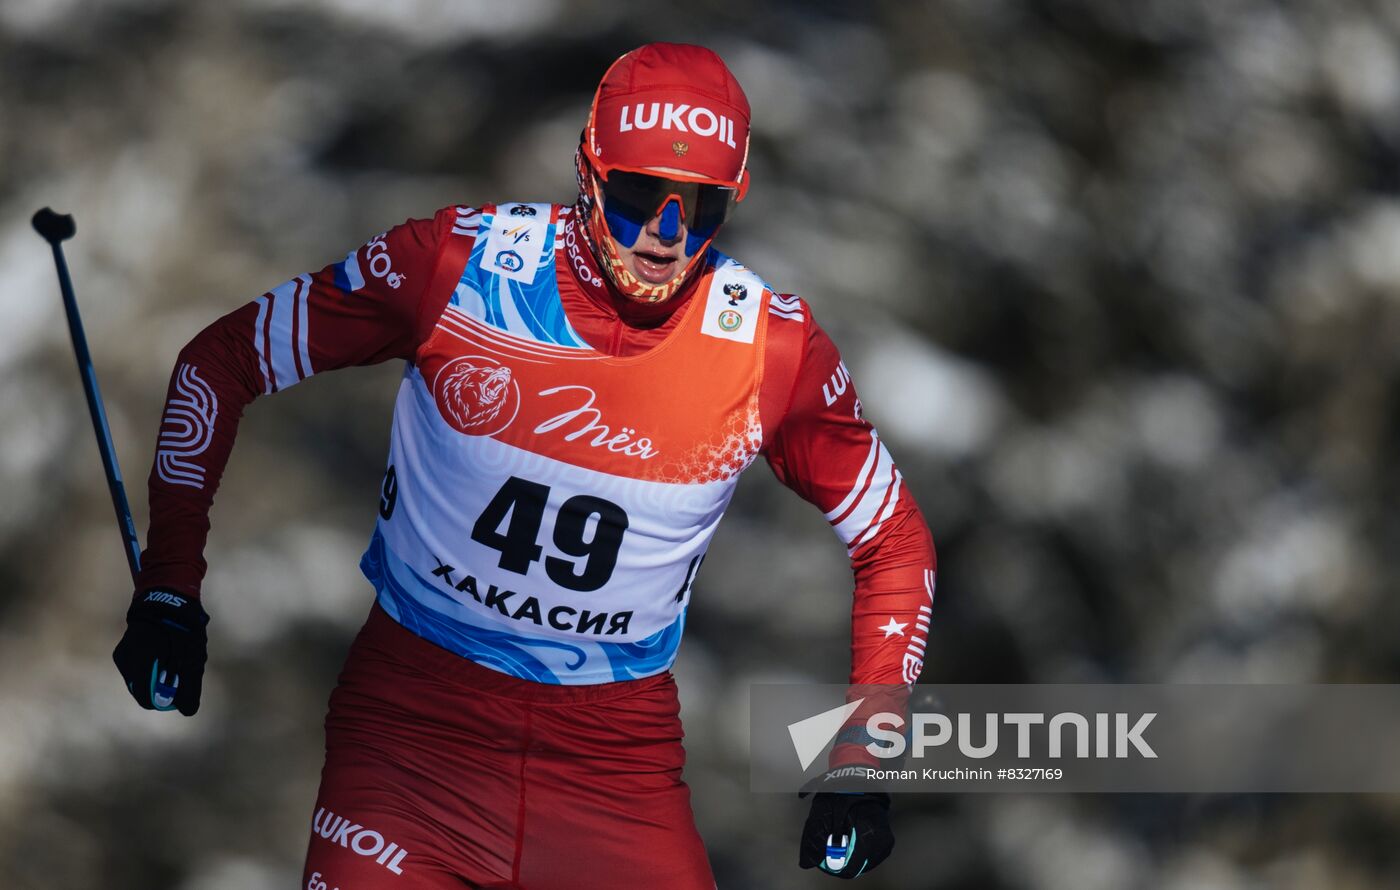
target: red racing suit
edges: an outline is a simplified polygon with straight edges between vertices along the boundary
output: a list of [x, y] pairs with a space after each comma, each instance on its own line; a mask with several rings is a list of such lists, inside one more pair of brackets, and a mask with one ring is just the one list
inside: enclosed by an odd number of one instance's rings
[[[683, 755], [670, 671], [699, 564], [739, 472], [761, 453], [781, 482], [821, 509], [849, 551], [854, 574], [852, 684], [913, 684], [921, 670], [934, 590], [935, 555], [927, 527], [876, 431], [864, 418], [848, 370], [804, 301], [773, 291], [751, 272], [714, 250], [677, 296], [657, 306], [631, 303], [610, 290], [578, 232], [572, 207], [510, 204], [452, 208], [395, 227], [317, 273], [298, 276], [211, 324], [180, 352], [171, 381], [150, 479], [151, 524], [138, 587], [200, 595], [210, 507], [246, 404], [319, 372], [399, 358], [406, 362], [378, 527], [362, 566], [378, 592], [377, 604], [346, 665], [327, 720], [327, 760], [305, 878], [344, 888], [368, 886], [616, 886], [619, 873], [655, 886], [712, 886], [680, 774]], [[462, 479], [451, 499], [432, 478]], [[591, 806], [580, 809], [578, 787], [592, 783]], [[639, 843], [663, 862], [639, 866]]]

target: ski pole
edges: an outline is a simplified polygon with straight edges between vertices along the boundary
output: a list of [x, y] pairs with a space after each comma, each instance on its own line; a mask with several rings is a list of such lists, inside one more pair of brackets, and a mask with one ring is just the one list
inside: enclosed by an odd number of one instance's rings
[[112, 440], [95, 371], [86, 340], [61, 243], [75, 235], [75, 222], [71, 215], [59, 214], [46, 207], [33, 214], [32, 226], [51, 246], [73, 346], [109, 488], [120, 532], [123, 536], [126, 555], [134, 587], [140, 565], [140, 546], [124, 487], [114, 446]]

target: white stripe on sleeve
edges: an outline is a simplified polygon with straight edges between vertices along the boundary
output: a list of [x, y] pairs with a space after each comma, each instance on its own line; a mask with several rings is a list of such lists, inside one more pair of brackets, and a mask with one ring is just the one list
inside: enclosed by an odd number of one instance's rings
[[872, 470], [872, 466], [876, 459], [881, 446], [873, 429], [871, 433], [872, 440], [870, 449], [860, 469], [855, 478], [855, 484], [838, 506], [824, 515], [828, 522], [835, 520], [847, 511], [866, 483]]
[[253, 341], [258, 359], [259, 367], [264, 383], [264, 394], [271, 393], [272, 389], [267, 360], [264, 349], [264, 329], [268, 309], [269, 295], [265, 294], [257, 299], [258, 310], [253, 333]]
[[[834, 529], [839, 538], [850, 548], [867, 529], [881, 521], [876, 517], [887, 504], [886, 495], [891, 493], [891, 487], [897, 487], [899, 475], [888, 452], [876, 439], [875, 464], [869, 477], [869, 483], [862, 492], [858, 487], [852, 493], [857, 499], [847, 515], [834, 524]], [[841, 515], [838, 511], [829, 521]]]
[[309, 313], [308, 308], [312, 282], [310, 275], [304, 274], [298, 277], [302, 284], [299, 293], [297, 310], [298, 314], [298, 347], [301, 359], [302, 379], [311, 376], [315, 373], [312, 368], [309, 356], [308, 340], [309, 332]]
[[889, 494], [878, 517], [865, 532], [861, 533], [849, 543], [849, 549], [853, 550], [860, 545], [875, 538], [884, 522], [892, 515], [899, 497], [899, 491], [902, 481], [902, 476], [896, 468], [893, 472], [893, 483], [889, 490]]
[[275, 391], [284, 390], [298, 382], [301, 376], [296, 371], [295, 344], [293, 337], [293, 320], [297, 307], [297, 295], [300, 279], [293, 279], [280, 285], [272, 291], [269, 306], [271, 317], [269, 332], [270, 355]]

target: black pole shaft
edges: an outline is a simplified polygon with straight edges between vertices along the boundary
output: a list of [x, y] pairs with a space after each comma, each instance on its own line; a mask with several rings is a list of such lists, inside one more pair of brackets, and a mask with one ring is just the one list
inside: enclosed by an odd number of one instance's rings
[[88, 347], [61, 244], [55, 240], [50, 242], [53, 253], [72, 342], [109, 488], [134, 586], [140, 566], [140, 546], [109, 428], [95, 371]]

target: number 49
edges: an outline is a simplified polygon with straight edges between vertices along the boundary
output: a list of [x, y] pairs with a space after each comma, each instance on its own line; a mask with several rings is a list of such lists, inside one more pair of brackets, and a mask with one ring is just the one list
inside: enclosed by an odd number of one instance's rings
[[[607, 500], [587, 495], [577, 495], [563, 502], [558, 511], [552, 535], [554, 546], [564, 554], [582, 559], [582, 568], [578, 561], [550, 555], [544, 558], [545, 569], [550, 579], [562, 587], [578, 591], [594, 591], [605, 585], [612, 575], [628, 521], [627, 513], [619, 506]], [[470, 539], [500, 552], [499, 568], [523, 575], [527, 574], [531, 564], [542, 559], [543, 547], [537, 543], [550, 490], [547, 485], [511, 476], [487, 505], [473, 526]], [[597, 520], [591, 540], [584, 537], [590, 520], [596, 515]]]

